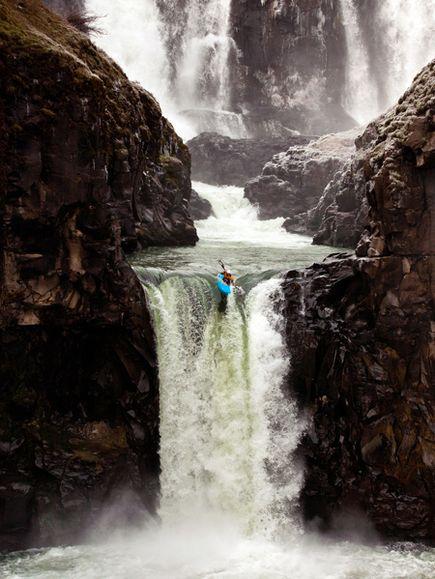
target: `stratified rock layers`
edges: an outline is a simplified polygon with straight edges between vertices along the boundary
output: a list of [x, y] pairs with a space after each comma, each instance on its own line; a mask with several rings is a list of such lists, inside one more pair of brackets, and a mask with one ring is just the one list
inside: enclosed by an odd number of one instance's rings
[[99, 515], [103, 507], [124, 491], [138, 497], [133, 514], [140, 514], [136, 504], [152, 507], [158, 481], [158, 397], [153, 336], [141, 285], [123, 257], [123, 251], [150, 245], [195, 243], [196, 234], [187, 210], [190, 193], [190, 154], [164, 118], [152, 95], [129, 82], [122, 71], [86, 38], [35, 1], [0, 1], [0, 74], [2, 86], [0, 97], [0, 264], [0, 386], [0, 548], [69, 541]]
[[363, 511], [384, 535], [414, 540], [435, 540], [433, 498], [435, 465], [434, 404], [435, 378], [433, 368], [435, 346], [433, 309], [435, 249], [435, 154], [434, 117], [435, 61], [418, 76], [396, 107], [370, 127], [362, 139], [369, 143], [359, 161], [363, 171], [370, 221], [357, 249], [357, 257], [333, 261], [311, 267], [302, 277], [296, 272], [288, 274], [285, 284], [287, 299], [288, 339], [292, 354], [292, 383], [304, 403], [312, 409], [313, 422], [305, 442], [307, 461], [303, 501], [307, 518], [320, 517], [328, 523], [339, 511]]

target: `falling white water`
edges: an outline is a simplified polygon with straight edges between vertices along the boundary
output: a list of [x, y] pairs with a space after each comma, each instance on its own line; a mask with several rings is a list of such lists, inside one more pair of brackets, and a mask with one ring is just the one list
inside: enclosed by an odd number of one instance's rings
[[228, 59], [234, 43], [230, 36], [230, 8], [231, 0], [192, 0], [189, 4], [187, 23], [183, 38], [182, 53], [177, 70], [175, 85], [178, 103], [181, 108], [206, 108], [218, 111], [227, 110], [229, 106], [230, 88]]
[[293, 537], [299, 531], [298, 504], [299, 495], [303, 482], [303, 469], [295, 460], [294, 455], [305, 426], [298, 413], [296, 404], [289, 393], [284, 394], [283, 383], [290, 366], [290, 356], [285, 343], [285, 319], [283, 314], [284, 302], [279, 279], [271, 279], [256, 286], [249, 294], [247, 305], [248, 318], [249, 370], [252, 406], [256, 409], [252, 431], [253, 459], [254, 511], [256, 519], [256, 526], [271, 539], [281, 536], [285, 533]]
[[119, 63], [131, 80], [137, 81], [154, 95], [162, 106], [164, 114], [170, 119], [181, 136], [187, 139], [204, 130], [209, 130], [211, 125], [221, 133], [236, 137], [246, 137], [247, 133], [240, 115], [229, 111], [230, 98], [229, 59], [231, 51], [236, 49], [229, 30], [231, 0], [191, 0], [184, 6], [175, 0], [169, 0], [165, 3], [151, 0], [86, 0], [87, 10], [101, 18], [98, 24], [104, 33], [94, 37], [94, 41]]
[[271, 536], [284, 529], [291, 533], [298, 533], [296, 509], [298, 496], [302, 482], [302, 470], [294, 463], [293, 456], [303, 429], [295, 404], [282, 390], [290, 358], [285, 345], [280, 279], [271, 279], [261, 283], [249, 293], [245, 306], [231, 298], [225, 313], [219, 312], [210, 281], [200, 276], [172, 276], [158, 284], [147, 284], [156, 331], [161, 405], [160, 425], [161, 441], [161, 514], [164, 526], [199, 516], [221, 517], [231, 520], [244, 532]]
[[279, 218], [268, 220], [258, 220], [258, 208], [250, 203], [248, 199], [244, 197], [244, 188], [233, 186], [215, 186], [193, 181], [193, 187], [201, 197], [207, 199], [212, 205], [213, 215], [206, 220], [195, 222], [200, 239], [209, 241], [232, 242], [273, 247], [293, 248], [311, 243], [310, 239], [304, 236], [287, 233], [282, 226], [286, 218]]
[[386, 50], [382, 56], [387, 72], [385, 76], [385, 93], [387, 106], [395, 102], [411, 83], [414, 77], [435, 55], [435, 0], [383, 0], [378, 2], [377, 11], [374, 17], [382, 33]]
[[90, 0], [86, 0], [86, 5], [90, 13], [99, 17], [98, 26], [104, 32], [95, 36], [93, 40], [115, 60], [123, 69], [131, 80], [138, 82], [153, 94], [164, 108], [170, 107], [169, 80], [169, 65], [160, 22], [159, 12], [153, 0]]
[[363, 5], [357, 0], [340, 0], [340, 5], [347, 47], [346, 84], [343, 103], [348, 112], [360, 123], [366, 123], [394, 104], [411, 83], [414, 77], [435, 55], [435, 0], [378, 0], [374, 6], [374, 12], [369, 19], [363, 12]]
[[340, 0], [340, 5], [345, 33], [347, 55], [345, 75], [345, 85], [344, 105], [349, 114], [361, 124], [375, 117], [379, 110], [377, 86], [373, 79], [367, 50], [359, 20], [359, 15], [355, 0]]

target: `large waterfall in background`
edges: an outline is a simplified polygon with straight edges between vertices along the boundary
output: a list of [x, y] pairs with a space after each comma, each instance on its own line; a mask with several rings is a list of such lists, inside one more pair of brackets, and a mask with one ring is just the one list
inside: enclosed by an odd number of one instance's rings
[[230, 36], [230, 12], [231, 0], [100, 0], [87, 0], [87, 7], [92, 14], [101, 16], [101, 27], [104, 33], [96, 36], [95, 41], [121, 65], [131, 79], [139, 82], [155, 96], [179, 133], [187, 140], [202, 130], [214, 130], [237, 137], [247, 135], [240, 116], [229, 110], [230, 92], [230, 68], [228, 63], [231, 53], [236, 48]]
[[[111, 55], [124, 69], [132, 80], [136, 80], [153, 93], [162, 105], [163, 110], [183, 137], [187, 139], [204, 130], [212, 130], [235, 137], [248, 137], [241, 115], [231, 111], [231, 64], [237, 61], [238, 49], [231, 37], [231, 0], [87, 0], [87, 7], [91, 13], [101, 16], [100, 27], [106, 33], [95, 37], [95, 41]], [[339, 0], [346, 41], [346, 84], [342, 100], [346, 109], [360, 123], [365, 123], [392, 105], [411, 82], [414, 76], [435, 54], [435, 0]], [[267, 2], [263, 2], [265, 19], [269, 9]]]
[[347, 52], [346, 71], [346, 85], [343, 100], [344, 107], [354, 119], [361, 123], [368, 121], [375, 117], [379, 111], [378, 90], [372, 74], [369, 57], [362, 28], [359, 22], [359, 14], [356, 0], [340, 0], [342, 18], [345, 28], [346, 48]]

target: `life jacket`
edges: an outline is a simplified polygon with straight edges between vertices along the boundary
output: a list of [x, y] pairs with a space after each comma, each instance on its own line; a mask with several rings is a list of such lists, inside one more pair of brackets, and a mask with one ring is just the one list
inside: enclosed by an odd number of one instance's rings
[[231, 282], [236, 278], [227, 272], [225, 270], [223, 273], [224, 278], [223, 279], [224, 283], [228, 284], [226, 285], [231, 285]]

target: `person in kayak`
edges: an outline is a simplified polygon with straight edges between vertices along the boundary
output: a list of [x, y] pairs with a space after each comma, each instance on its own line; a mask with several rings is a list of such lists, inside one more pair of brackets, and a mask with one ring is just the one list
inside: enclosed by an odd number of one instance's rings
[[234, 287], [236, 279], [236, 277], [228, 270], [223, 262], [224, 261], [219, 261], [219, 263], [222, 268], [222, 273], [218, 274], [218, 278], [222, 280], [225, 284], [231, 287]]
[[227, 269], [222, 261], [218, 261], [222, 268], [222, 272], [218, 274], [217, 286], [220, 292], [221, 296], [221, 301], [219, 305], [219, 309], [222, 313], [226, 311], [227, 299], [232, 292], [235, 286], [236, 277]]

